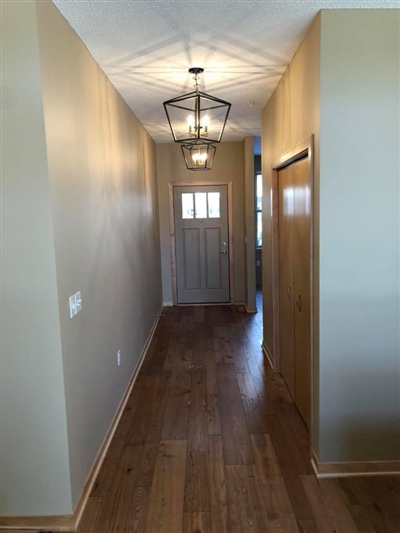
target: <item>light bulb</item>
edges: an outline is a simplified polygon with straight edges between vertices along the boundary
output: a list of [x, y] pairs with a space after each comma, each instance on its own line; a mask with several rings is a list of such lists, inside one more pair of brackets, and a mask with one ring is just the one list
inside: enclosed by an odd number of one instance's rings
[[208, 135], [209, 117], [208, 115], [207, 115], [203, 117], [202, 121], [203, 131], [203, 135], [206, 136]]
[[196, 166], [204, 166], [206, 162], [207, 158], [207, 154], [206, 152], [200, 153], [202, 152], [197, 152], [193, 154], [192, 155], [192, 159], [195, 167]]
[[192, 115], [189, 115], [187, 119], [188, 127], [188, 131], [190, 135], [193, 135], [195, 133], [193, 132], [194, 126], [194, 119]]

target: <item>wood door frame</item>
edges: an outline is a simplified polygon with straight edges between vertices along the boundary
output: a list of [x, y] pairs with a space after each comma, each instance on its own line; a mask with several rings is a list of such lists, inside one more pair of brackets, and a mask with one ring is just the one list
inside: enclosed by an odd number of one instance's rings
[[[177, 273], [176, 250], [175, 230], [174, 207], [173, 195], [174, 191], [175, 187], [227, 186], [228, 232], [229, 254], [229, 283], [230, 303], [234, 302], [235, 298], [234, 292], [233, 277], [234, 270], [233, 257], [233, 201], [232, 197], [233, 185], [233, 181], [215, 181], [211, 182], [207, 181], [183, 181], [181, 182], [170, 182], [168, 186], [169, 212], [170, 224], [170, 243], [171, 261], [172, 287], [173, 305], [189, 305], [187, 304], [178, 304], [177, 289]], [[192, 305], [215, 305], [213, 304], [189, 304]]]
[[273, 162], [272, 169], [272, 268], [273, 294], [273, 345], [272, 364], [274, 372], [280, 372], [280, 347], [279, 334], [280, 330], [279, 317], [279, 228], [279, 171], [301, 159], [307, 159], [308, 163], [308, 180], [311, 195], [310, 202], [311, 207], [310, 216], [310, 342], [311, 374], [310, 378], [311, 390], [311, 408], [309, 435], [310, 433], [310, 454], [313, 440], [314, 400], [314, 285], [314, 178], [314, 135], [311, 136], [290, 150], [283, 154]]

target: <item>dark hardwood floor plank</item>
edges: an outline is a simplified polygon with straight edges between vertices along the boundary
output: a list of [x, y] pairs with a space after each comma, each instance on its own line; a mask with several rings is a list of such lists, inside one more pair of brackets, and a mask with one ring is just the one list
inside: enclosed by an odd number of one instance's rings
[[237, 380], [236, 369], [234, 364], [232, 363], [220, 363], [216, 364], [216, 370], [217, 382], [222, 381], [235, 381]]
[[191, 376], [190, 397], [189, 412], [204, 412], [206, 409], [206, 371], [203, 365], [200, 367], [195, 367], [192, 371]]
[[146, 519], [148, 507], [150, 500], [150, 487], [137, 486], [133, 494], [129, 510], [126, 531], [128, 533], [147, 533], [145, 523], [146, 525]]
[[267, 485], [283, 485], [284, 483], [279, 464], [269, 435], [251, 435], [251, 441], [255, 458], [255, 463], [261, 483]]
[[284, 482], [291, 504], [296, 519], [315, 519], [309, 503], [306, 495], [301, 481], [300, 476], [288, 476], [284, 478]]
[[136, 475], [140, 467], [144, 449], [144, 445], [126, 445], [123, 450], [121, 456], [121, 461], [117, 466], [117, 470], [111, 482], [109, 492], [105, 497], [99, 513], [96, 519], [95, 531], [99, 533], [106, 533], [110, 531], [127, 531], [132, 498], [134, 494], [136, 485], [137, 477]]
[[154, 396], [152, 408], [150, 417], [150, 421], [146, 439], [146, 443], [150, 444], [153, 443], [160, 443], [162, 429], [164, 421], [164, 414], [166, 407], [166, 400], [169, 380], [171, 373], [164, 371], [161, 375], [156, 378], [156, 390]]
[[298, 522], [298, 526], [300, 533], [319, 533], [319, 530], [315, 520], [313, 519], [298, 519], [297, 522]]
[[241, 395], [242, 400], [258, 399], [258, 395], [251, 373], [241, 373], [237, 372], [237, 378]]
[[188, 452], [187, 456], [184, 501], [184, 512], [192, 513], [197, 512], [210, 512], [210, 486], [208, 460], [208, 453], [204, 452], [199, 453], [195, 452]]
[[211, 351], [206, 353], [205, 358], [206, 381], [206, 395], [217, 395], [217, 378], [216, 367], [215, 352]]
[[212, 533], [211, 524], [211, 518], [209, 512], [198, 512], [194, 513], [184, 513], [183, 526], [182, 533]]
[[227, 465], [225, 469], [227, 491], [230, 519], [231, 533], [258, 532], [258, 528], [255, 511], [252, 503], [250, 485], [248, 473], [248, 467], [245, 465]]
[[165, 406], [163, 422], [161, 433], [161, 440], [186, 440], [188, 433], [189, 411], [189, 392], [184, 391], [179, 395], [175, 395], [166, 399], [166, 406]]
[[206, 407], [208, 428], [208, 435], [220, 435], [222, 430], [221, 429], [220, 413], [218, 400], [218, 396], [216, 395], [207, 395], [206, 403]]
[[237, 381], [222, 381], [218, 383], [218, 392], [224, 452], [225, 465], [254, 464], [254, 458], [245, 418], [243, 407], [240, 396], [240, 393]]
[[386, 523], [385, 517], [381, 513], [374, 505], [352, 505], [348, 507], [352, 517], [359, 531], [367, 533], [391, 533], [391, 531]]
[[188, 452], [208, 452], [208, 417], [206, 412], [194, 412], [189, 414], [188, 441]]
[[183, 505], [185, 481], [186, 457], [187, 444], [186, 441], [161, 441], [159, 448], [146, 518], [145, 529], [146, 532], [168, 533], [181, 531], [183, 523]]
[[209, 436], [209, 469], [210, 491], [211, 519], [212, 529], [212, 533], [230, 533], [230, 523], [227, 504], [227, 500], [224, 463], [222, 436]]
[[302, 475], [300, 477], [307, 499], [312, 511], [320, 533], [335, 533], [335, 529], [327, 508], [325, 504], [321, 488], [316, 478], [312, 475]]
[[339, 481], [336, 479], [320, 479], [319, 481], [325, 506], [327, 509], [333, 524], [338, 531], [345, 531], [349, 533], [357, 533], [357, 527], [346, 504], [345, 499]]
[[150, 487], [152, 483], [155, 468], [158, 452], [159, 444], [152, 443], [154, 444], [145, 444], [143, 447], [143, 451], [141, 459], [140, 464], [136, 466], [135, 473], [134, 472], [136, 486]]

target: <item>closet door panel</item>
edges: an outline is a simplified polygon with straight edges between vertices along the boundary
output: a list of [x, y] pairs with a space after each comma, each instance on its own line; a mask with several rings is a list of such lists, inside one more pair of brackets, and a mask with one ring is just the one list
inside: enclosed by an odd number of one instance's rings
[[311, 417], [311, 303], [310, 299], [311, 291], [310, 261], [311, 255], [311, 193], [309, 181], [309, 166], [306, 159], [297, 162], [292, 166], [295, 171], [293, 240], [294, 244], [294, 280], [295, 292], [294, 296], [295, 304], [294, 310], [295, 318], [295, 330], [294, 334], [295, 344], [295, 402], [308, 427], [310, 427]]
[[279, 194], [279, 285], [279, 317], [280, 325], [279, 330], [280, 334], [279, 338], [280, 342], [280, 358], [281, 372], [291, 393], [293, 398], [295, 397], [295, 355], [294, 332], [294, 256], [293, 233], [294, 201], [294, 173], [291, 167], [287, 167], [279, 172], [278, 180]]

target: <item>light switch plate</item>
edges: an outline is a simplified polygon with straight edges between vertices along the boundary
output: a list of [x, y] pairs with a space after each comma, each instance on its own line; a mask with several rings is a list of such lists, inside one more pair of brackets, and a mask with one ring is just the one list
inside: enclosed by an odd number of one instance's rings
[[71, 318], [76, 315], [76, 302], [75, 295], [69, 297], [69, 306], [70, 318]]
[[81, 293], [79, 290], [75, 295], [75, 306], [76, 314], [80, 312], [82, 308], [82, 300]]

